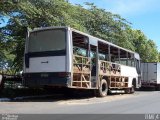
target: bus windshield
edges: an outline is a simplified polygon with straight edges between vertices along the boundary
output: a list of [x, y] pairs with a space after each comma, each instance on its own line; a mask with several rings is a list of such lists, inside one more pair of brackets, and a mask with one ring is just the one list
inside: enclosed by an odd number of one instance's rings
[[66, 37], [65, 30], [63, 29], [52, 29], [48, 30], [44, 30], [33, 32], [31, 32], [29, 37], [28, 52], [37, 52], [50, 51], [65, 50]]

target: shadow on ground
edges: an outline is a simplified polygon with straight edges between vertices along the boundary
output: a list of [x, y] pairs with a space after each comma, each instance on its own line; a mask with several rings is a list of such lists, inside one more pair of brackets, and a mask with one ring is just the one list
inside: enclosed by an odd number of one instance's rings
[[[4, 89], [2, 92], [1, 90], [0, 99], [2, 103], [2, 101], [7, 102], [5, 101], [14, 102], [53, 102], [65, 100], [74, 100], [87, 99], [95, 97], [94, 91], [92, 90], [84, 90], [66, 89], [30, 89], [25, 88], [21, 89]], [[109, 96], [113, 96], [122, 93], [115, 93], [113, 94], [109, 94]]]

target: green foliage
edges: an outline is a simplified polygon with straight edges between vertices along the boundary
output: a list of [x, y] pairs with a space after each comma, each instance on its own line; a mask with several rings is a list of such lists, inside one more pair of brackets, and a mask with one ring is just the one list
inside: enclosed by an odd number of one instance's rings
[[74, 5], [64, 0], [22, 0], [18, 3], [13, 3], [12, 0], [8, 0], [8, 2], [0, 2], [0, 25], [3, 21], [4, 16], [10, 18], [6, 26], [1, 28], [0, 29], [0, 69], [4, 69], [9, 68], [14, 74], [14, 72], [22, 70], [23, 63], [24, 47], [26, 32], [26, 27], [32, 29], [37, 27], [58, 26], [70, 26], [81, 31], [88, 33], [99, 38], [101, 38], [118, 45], [125, 48], [135, 51], [139, 53], [143, 61], [148, 62], [159, 61], [160, 59], [158, 51], [156, 46], [154, 42], [146, 37], [142, 31], [138, 30], [133, 30], [130, 25], [130, 23], [120, 16], [106, 11], [103, 9], [97, 8], [94, 4], [90, 3], [85, 3], [85, 8], [80, 5]]
[[128, 34], [130, 36], [129, 38], [131, 42], [132, 40], [132, 44], [134, 47], [134, 51], [135, 51], [140, 54], [140, 56], [143, 62], [158, 62], [160, 59], [158, 57], [158, 52], [157, 47], [153, 40], [147, 39], [147, 38], [144, 34], [144, 33], [139, 30], [134, 30], [131, 29], [127, 30]]

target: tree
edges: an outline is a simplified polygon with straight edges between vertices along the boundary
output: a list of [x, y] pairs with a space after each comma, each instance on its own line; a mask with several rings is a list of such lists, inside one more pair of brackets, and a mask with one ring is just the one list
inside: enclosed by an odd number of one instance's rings
[[142, 31], [138, 30], [127, 29], [129, 30], [127, 31], [129, 36], [130, 36], [129, 38], [134, 47], [134, 51], [135, 51], [140, 54], [140, 56], [143, 62], [157, 62], [158, 60], [158, 52], [157, 47], [153, 40], [148, 39], [144, 34]]
[[90, 34], [96, 37], [101, 38], [125, 48], [135, 51], [139, 53], [143, 61], [149, 62], [154, 61], [158, 61], [159, 54], [155, 43], [147, 38], [142, 31], [138, 30], [133, 30], [130, 25], [132, 25], [119, 15], [113, 14], [97, 7], [91, 3], [86, 3], [86, 8], [80, 5], [73, 5], [65, 0], [22, 0], [18, 2], [14, 3], [10, 0], [6, 2], [2, 2], [0, 5], [0, 19], [3, 20], [3, 18], [7, 16], [10, 19], [5, 27], [0, 28], [1, 33], [0, 34], [0, 64], [1, 68], [8, 68], [14, 71], [14, 72], [22, 70], [23, 62], [25, 37], [26, 35], [26, 28], [33, 29], [38, 27], [57, 26], [69, 26], [79, 30]]

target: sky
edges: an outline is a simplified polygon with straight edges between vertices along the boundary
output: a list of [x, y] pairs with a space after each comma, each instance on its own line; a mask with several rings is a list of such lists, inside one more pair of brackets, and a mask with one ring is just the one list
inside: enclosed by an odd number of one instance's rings
[[109, 11], [113, 13], [121, 15], [124, 18], [128, 21], [132, 23], [132, 28], [135, 29], [141, 30], [147, 37], [149, 39], [153, 40], [156, 44], [158, 48], [159, 52], [160, 50], [160, 9], [159, 4], [160, 6], [160, 0], [68, 0], [73, 4], [79, 4], [84, 5], [85, 2], [88, 2], [93, 3], [100, 8], [106, 9], [106, 11]]

